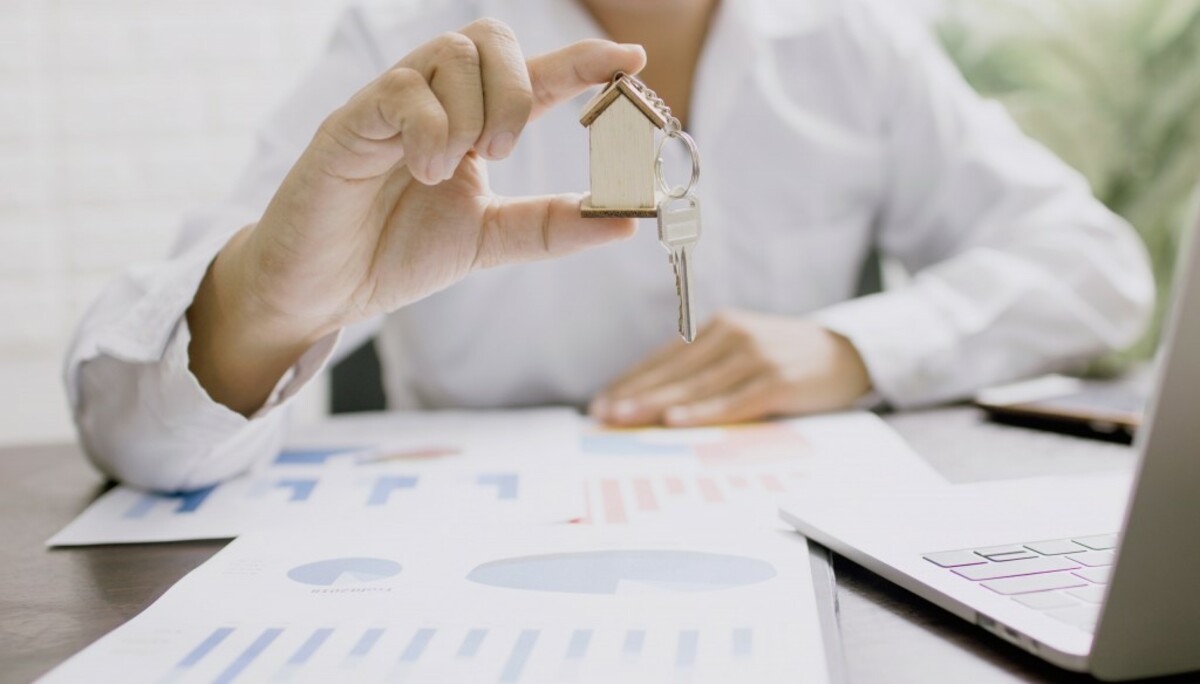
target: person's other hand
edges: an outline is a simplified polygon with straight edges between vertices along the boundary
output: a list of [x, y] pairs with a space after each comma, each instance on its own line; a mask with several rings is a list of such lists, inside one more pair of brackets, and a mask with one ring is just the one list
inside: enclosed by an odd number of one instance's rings
[[659, 423], [671, 426], [697, 426], [747, 421], [781, 415], [799, 415], [847, 408], [871, 389], [868, 372], [858, 352], [848, 340], [804, 319], [750, 312], [721, 313], [705, 326], [691, 345], [676, 341], [657, 351], [612, 384], [593, 401], [589, 412], [597, 419], [616, 426], [639, 426]]
[[511, 262], [554, 257], [633, 235], [636, 225], [632, 219], [581, 219], [579, 194], [508, 199], [491, 193], [481, 158], [502, 159], [510, 154], [528, 120], [594, 86], [608, 82], [615, 71], [639, 72], [646, 62], [643, 48], [590, 39], [527, 61], [509, 27], [495, 20], [481, 20], [420, 46], [327, 118], [281, 185], [260, 221], [235, 235], [213, 263], [187, 316], [194, 336], [190, 349], [192, 369], [213, 398], [245, 414], [262, 404], [277, 378], [316, 340], [351, 323], [389, 312], [449, 286], [475, 270]]

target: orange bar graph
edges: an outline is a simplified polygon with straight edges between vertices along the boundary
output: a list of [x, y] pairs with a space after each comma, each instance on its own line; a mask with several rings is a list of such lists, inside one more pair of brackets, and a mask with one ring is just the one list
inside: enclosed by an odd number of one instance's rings
[[722, 503], [724, 498], [715, 481], [711, 478], [699, 478], [697, 480], [702, 498], [708, 503]]
[[634, 494], [638, 510], [643, 511], [659, 511], [659, 505], [652, 487], [650, 481], [644, 478], [637, 478], [633, 480]]
[[625, 509], [619, 481], [612, 479], [604, 479], [601, 484], [601, 490], [606, 522], [612, 524], [626, 524], [628, 520]]
[[760, 476], [760, 480], [767, 491], [774, 492], [783, 492], [785, 488], [777, 476], [773, 475], [765, 474]]

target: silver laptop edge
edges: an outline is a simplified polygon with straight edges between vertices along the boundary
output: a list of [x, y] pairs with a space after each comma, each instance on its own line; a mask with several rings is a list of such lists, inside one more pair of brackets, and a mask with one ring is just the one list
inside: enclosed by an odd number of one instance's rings
[[1177, 266], [1173, 299], [1150, 402], [1135, 444], [1139, 458], [1132, 494], [1126, 508], [1117, 555], [1089, 653], [1068, 653], [1039, 642], [1037, 637], [991, 619], [983, 611], [859, 548], [820, 529], [784, 509], [781, 517], [804, 534], [877, 574], [1062, 668], [1090, 672], [1102, 679], [1115, 681], [1200, 670], [1200, 591], [1195, 590], [1195, 578], [1200, 577], [1200, 227], [1190, 235]]
[[1090, 670], [1103, 679], [1118, 680], [1200, 670], [1200, 594], [1193, 583], [1200, 574], [1200, 400], [1200, 235], [1193, 231], [1178, 267], [1170, 316], [1153, 394], [1147, 409], [1146, 429], [1141, 430], [1136, 441], [1140, 462], [1122, 530], [1117, 559], [1093, 642]]

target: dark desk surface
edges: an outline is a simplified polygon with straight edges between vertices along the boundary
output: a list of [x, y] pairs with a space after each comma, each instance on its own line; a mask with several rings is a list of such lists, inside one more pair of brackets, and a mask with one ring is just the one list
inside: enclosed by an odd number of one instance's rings
[[[0, 682], [29, 682], [142, 610], [185, 574], [220, 549], [221, 543], [205, 542], [47, 550], [43, 542], [87, 506], [102, 489], [100, 478], [85, 464], [75, 446], [0, 449], [0, 669]], [[972, 683], [1093, 681], [1051, 667], [838, 557], [834, 564], [838, 579], [839, 621], [847, 676], [851, 683], [962, 682]], [[1129, 462], [1134, 454], [1126, 447], [987, 424], [973, 408], [955, 408], [891, 416], [888, 421], [949, 480], [957, 482], [1100, 470]]]

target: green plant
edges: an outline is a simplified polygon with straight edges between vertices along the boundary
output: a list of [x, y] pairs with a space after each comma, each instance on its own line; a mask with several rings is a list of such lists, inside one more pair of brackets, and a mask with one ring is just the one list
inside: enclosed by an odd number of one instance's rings
[[938, 31], [945, 47], [969, 81], [980, 93], [1003, 102], [1027, 134], [1041, 141], [1088, 178], [1098, 198], [1133, 225], [1145, 241], [1153, 262], [1159, 293], [1159, 309], [1150, 332], [1139, 344], [1105, 364], [1113, 367], [1154, 354], [1181, 233], [1191, 209], [1189, 200], [1200, 181], [1200, 0], [950, 0]]

